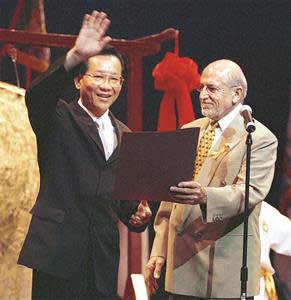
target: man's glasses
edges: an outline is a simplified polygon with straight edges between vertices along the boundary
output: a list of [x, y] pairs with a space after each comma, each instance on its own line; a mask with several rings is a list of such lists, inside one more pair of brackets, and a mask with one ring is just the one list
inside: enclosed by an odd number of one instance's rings
[[96, 84], [100, 85], [106, 83], [104, 82], [108, 82], [109, 85], [113, 87], [120, 87], [122, 84], [124, 80], [125, 79], [121, 76], [104, 73], [94, 73], [96, 74], [89, 73], [85, 73], [84, 76], [87, 76], [91, 78]]
[[212, 94], [214, 94], [220, 91], [222, 89], [217, 86], [211, 85], [200, 85], [198, 89], [197, 90], [198, 92], [202, 92], [205, 89], [207, 93]]
[[[200, 94], [205, 89], [208, 94], [215, 94], [225, 91], [225, 88], [219, 87], [215, 85], [210, 84], [208, 85], [200, 85], [198, 89], [197, 90]], [[229, 89], [235, 88], [237, 86], [230, 86], [230, 87], [225, 85], [226, 88]]]

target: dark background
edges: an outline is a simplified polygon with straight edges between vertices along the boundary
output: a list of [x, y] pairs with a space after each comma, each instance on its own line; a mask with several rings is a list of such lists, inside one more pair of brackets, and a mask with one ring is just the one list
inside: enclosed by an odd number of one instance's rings
[[[179, 30], [180, 56], [186, 56], [193, 59], [198, 63], [200, 72], [211, 61], [222, 58], [227, 58], [235, 61], [241, 66], [248, 80], [249, 90], [246, 102], [252, 107], [254, 116], [272, 130], [279, 140], [278, 159], [276, 166], [276, 172], [272, 188], [266, 201], [278, 207], [280, 193], [282, 166], [289, 107], [290, 69], [290, 38], [291, 34], [290, 1], [286, 0], [116, 0], [72, 0], [68, 1], [46, 0], [45, 5], [47, 32], [77, 34], [84, 14], [89, 12], [93, 9], [102, 10], [108, 14], [112, 22], [109, 33], [113, 38], [133, 39], [160, 32], [167, 28], [171, 27]], [[163, 57], [166, 51], [173, 50], [173, 42], [165, 42], [159, 54], [145, 58], [143, 62], [143, 130], [156, 130], [159, 104], [163, 94], [154, 89], [151, 73], [152, 69]], [[1, 27], [7, 27], [17, 0], [2, 0], [0, 13]], [[125, 87], [120, 99], [113, 108], [113, 112], [121, 119], [126, 122], [126, 102]], [[4, 69], [2, 64], [0, 80], [15, 83], [13, 68], [8, 62]], [[192, 98], [197, 118], [201, 116], [197, 95], [195, 92]], [[52, 49], [52, 61], [65, 52], [56, 49]]]

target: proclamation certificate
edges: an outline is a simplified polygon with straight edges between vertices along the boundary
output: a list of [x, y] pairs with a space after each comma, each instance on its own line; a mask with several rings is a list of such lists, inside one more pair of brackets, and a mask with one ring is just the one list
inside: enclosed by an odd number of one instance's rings
[[114, 191], [113, 196], [115, 200], [142, 200], [165, 201], [171, 201], [169, 194], [169, 187], [177, 184], [182, 181], [187, 181], [192, 180], [197, 146], [199, 134], [199, 128], [196, 127], [162, 132], [138, 132], [124, 133], [120, 149]]

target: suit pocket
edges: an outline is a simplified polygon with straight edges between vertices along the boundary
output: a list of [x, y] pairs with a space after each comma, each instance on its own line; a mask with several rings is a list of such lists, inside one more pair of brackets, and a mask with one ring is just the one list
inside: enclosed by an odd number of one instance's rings
[[57, 223], [63, 223], [65, 215], [65, 212], [62, 210], [57, 208], [46, 206], [34, 206], [30, 211], [33, 216], [36, 216], [42, 219], [53, 221]]

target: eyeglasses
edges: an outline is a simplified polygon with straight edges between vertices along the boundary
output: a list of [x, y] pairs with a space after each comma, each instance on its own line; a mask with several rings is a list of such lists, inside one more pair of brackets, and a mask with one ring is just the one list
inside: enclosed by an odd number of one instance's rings
[[197, 91], [201, 93], [204, 89], [205, 87], [206, 92], [212, 94], [214, 94], [221, 91], [221, 88], [217, 87], [219, 86], [211, 85], [200, 85], [197, 89]]
[[87, 76], [91, 78], [95, 83], [99, 85], [103, 84], [107, 81], [109, 85], [113, 87], [117, 87], [121, 86], [124, 80], [125, 79], [121, 76], [104, 73], [98, 73], [94, 74], [90, 73], [85, 73], [84, 76]]
[[[200, 85], [197, 89], [197, 91], [201, 93], [204, 89], [205, 87], [206, 92], [209, 94], [216, 94], [221, 92], [224, 91], [224, 88], [219, 87], [215, 85], [211, 85], [212, 84], [208, 85]], [[231, 86], [229, 87], [225, 85], [228, 89], [231, 89], [237, 87], [235, 86]]]

